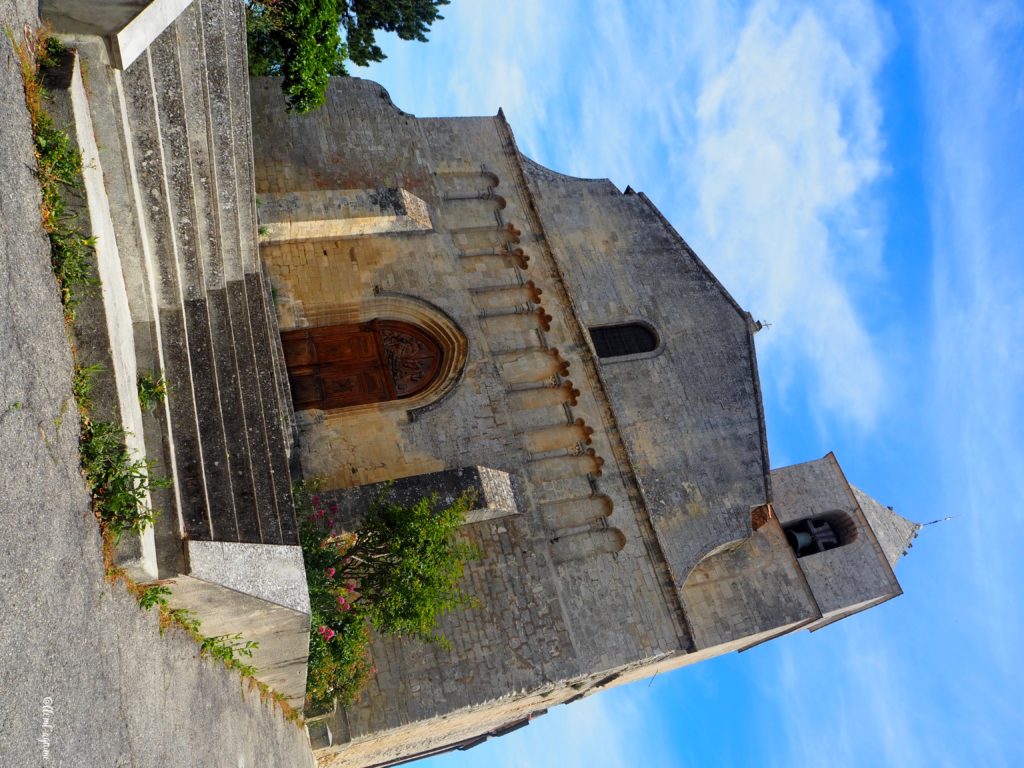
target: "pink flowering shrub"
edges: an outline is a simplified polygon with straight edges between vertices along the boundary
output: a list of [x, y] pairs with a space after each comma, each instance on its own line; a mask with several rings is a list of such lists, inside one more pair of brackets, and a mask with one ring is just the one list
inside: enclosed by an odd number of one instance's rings
[[459, 586], [466, 561], [477, 556], [475, 549], [455, 536], [472, 499], [465, 497], [442, 509], [435, 499], [425, 499], [409, 507], [378, 499], [356, 531], [335, 531], [337, 504], [307, 485], [295, 488], [296, 509], [302, 522], [300, 532], [312, 611], [309, 665], [307, 677], [307, 715], [329, 708], [336, 698], [342, 705], [352, 702], [368, 677], [376, 672], [369, 658], [369, 626], [384, 634], [404, 634], [448, 648], [447, 640], [436, 632], [437, 621], [446, 612], [475, 603]]

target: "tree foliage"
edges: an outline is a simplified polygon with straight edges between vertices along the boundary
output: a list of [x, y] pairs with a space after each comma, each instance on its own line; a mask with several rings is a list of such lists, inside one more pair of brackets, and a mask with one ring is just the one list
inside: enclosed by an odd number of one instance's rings
[[358, 585], [359, 600], [368, 619], [381, 633], [409, 635], [424, 641], [448, 645], [445, 637], [434, 634], [437, 621], [444, 613], [472, 603], [472, 598], [459, 588], [465, 562], [475, 557], [475, 548], [456, 539], [456, 532], [464, 521], [470, 500], [466, 495], [447, 506], [440, 506], [436, 496], [422, 499], [412, 506], [405, 506], [381, 499], [374, 503], [369, 514], [346, 549], [343, 564], [344, 574]]
[[449, 0], [247, 0], [247, 22], [250, 74], [257, 76], [280, 75], [289, 110], [305, 113], [322, 105], [330, 76], [346, 74], [344, 63], [347, 59], [361, 66], [386, 58], [374, 37], [379, 30], [396, 33], [400, 39], [426, 41], [426, 34], [433, 22], [442, 18], [438, 7], [448, 4]]
[[376, 500], [358, 529], [334, 534], [337, 506], [309, 488], [299, 488], [295, 500], [305, 511], [301, 539], [312, 610], [307, 696], [313, 709], [326, 706], [336, 697], [343, 703], [350, 702], [372, 670], [368, 656], [368, 626], [383, 634], [397, 634], [448, 647], [448, 640], [436, 631], [439, 619], [447, 612], [477, 603], [460, 585], [466, 562], [477, 557], [477, 550], [456, 535], [473, 500], [466, 495], [445, 506], [434, 496], [406, 506], [384, 495]]

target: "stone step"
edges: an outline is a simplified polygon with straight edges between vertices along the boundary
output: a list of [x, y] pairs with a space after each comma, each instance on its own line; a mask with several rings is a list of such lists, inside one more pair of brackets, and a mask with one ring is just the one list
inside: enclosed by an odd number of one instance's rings
[[[161, 158], [173, 247], [156, 252], [162, 279], [170, 274], [177, 283], [185, 330], [184, 344], [176, 345], [175, 352], [187, 356], [174, 367], [190, 369], [193, 400], [197, 418], [210, 531], [187, 529], [191, 537], [236, 540], [240, 537], [258, 536], [258, 522], [250, 510], [242, 510], [241, 520], [236, 510], [232, 461], [241, 462], [238, 433], [244, 434], [244, 424], [225, 423], [225, 409], [229, 417], [236, 415], [230, 404], [238, 399], [230, 389], [231, 373], [225, 370], [228, 362], [221, 348], [231, 328], [220, 306], [208, 304], [208, 288], [216, 288], [217, 274], [210, 266], [219, 262], [219, 256], [211, 251], [216, 229], [210, 222], [208, 163], [202, 156], [206, 140], [188, 114], [196, 107], [192, 93], [186, 103], [186, 84], [182, 73], [177, 22], [159, 36], [147, 52], [155, 97], [157, 123], [162, 147]], [[174, 339], [164, 338], [165, 351]]]
[[[274, 369], [278, 392], [278, 398], [284, 412], [283, 425], [286, 452], [289, 458], [290, 466], [297, 467], [297, 461], [292, 461], [294, 447], [297, 434], [297, 428], [283, 347], [280, 341], [281, 335], [269, 271], [265, 263], [260, 264], [268, 311], [270, 337], [278, 342], [271, 345], [274, 359]], [[298, 469], [293, 469], [293, 474], [297, 473]]]
[[[309, 633], [309, 605], [291, 498], [287, 451], [281, 424], [292, 418], [281, 395], [277, 358], [281, 355], [276, 319], [255, 246], [249, 113], [233, 111], [237, 95], [217, 96], [232, 68], [244, 88], [245, 52], [241, 48], [241, 5], [229, 0], [207, 0], [227, 19], [223, 53], [230, 66], [220, 75], [205, 64], [207, 33], [214, 39], [221, 33], [195, 13], [178, 18], [124, 73], [111, 69], [102, 39], [82, 38], [90, 96], [82, 84], [82, 70], [75, 68], [77, 101], [59, 94], [74, 115], [76, 136], [96, 136], [83, 144], [91, 229], [98, 237], [102, 294], [83, 302], [77, 342], [83, 361], [105, 364], [96, 387], [97, 415], [119, 419], [131, 433], [129, 447], [157, 461], [157, 474], [171, 474], [174, 487], [154, 493], [153, 505], [164, 510], [156, 529], [136, 542], [124, 537], [114, 556], [140, 583], [159, 579], [173, 587], [172, 606], [193, 609], [209, 634], [240, 632], [257, 643], [258, 678], [302, 707]], [[166, 402], [148, 414], [140, 411], [135, 369], [164, 374], [171, 388]], [[220, 99], [227, 130], [215, 130], [213, 101]]]
[[[165, 405], [181, 524], [186, 535], [202, 538], [211, 536], [197, 409], [193, 393], [193, 382], [182, 296], [175, 259], [176, 241], [168, 201], [168, 183], [164, 173], [163, 146], [154, 93], [150, 56], [148, 51], [122, 75], [123, 107], [127, 124], [131, 126], [129, 143], [125, 149], [137, 193], [137, 206], [143, 249], [148, 256], [149, 280], [148, 290], [155, 320], [154, 336], [159, 338], [164, 374], [170, 390]], [[131, 262], [123, 265], [125, 273], [131, 271]], [[130, 301], [142, 301], [138, 295], [130, 295]]]
[[[221, 214], [224, 272], [227, 277], [227, 295], [235, 336], [235, 350], [252, 460], [252, 476], [264, 543], [283, 543], [282, 536], [291, 529], [290, 477], [279, 468], [288, 461], [280, 457], [278, 402], [269, 398], [264, 382], [268, 362], [263, 341], [267, 333], [264, 317], [274, 310], [261, 299], [267, 292], [259, 290], [260, 301], [254, 303], [252, 275], [259, 267], [254, 219], [255, 197], [252, 166], [250, 118], [247, 87], [244, 71], [245, 49], [244, 18], [241, 5], [223, 0], [196, 1], [201, 10], [208, 84], [206, 94], [212, 129], [211, 153], [214, 161]], [[279, 346], [276, 337], [270, 337], [271, 347]], [[283, 525], [279, 517], [283, 513], [286, 519]]]
[[[125, 447], [133, 458], [143, 458], [146, 452], [145, 431], [136, 385], [135, 331], [123, 275], [114, 222], [116, 208], [107, 193], [105, 174], [84, 81], [82, 61], [76, 52], [70, 51], [61, 56], [61, 63], [44, 74], [48, 97], [47, 110], [57, 125], [66, 130], [69, 142], [80, 154], [82, 162], [78, 178], [81, 194], [67, 196], [67, 214], [83, 231], [95, 236], [94, 268], [98, 283], [97, 289], [78, 290], [77, 317], [72, 329], [77, 365], [97, 368], [91, 376], [90, 416], [94, 421], [118, 424], [124, 431]], [[134, 578], [144, 580], [156, 578], [158, 571], [154, 532], [148, 528], [140, 533], [123, 535], [113, 548], [113, 560]], [[148, 494], [143, 503], [153, 504]], [[59, 424], [63, 414], [54, 422]]]
[[[100, 38], [82, 37], [73, 41], [89, 77], [88, 109], [98, 142], [99, 165], [103, 170], [106, 192], [115, 215], [111, 217], [132, 323], [137, 372], [159, 376], [164, 367], [159, 335], [159, 322], [150, 284], [152, 261], [149, 244], [136, 213], [141, 207], [141, 199], [137, 199], [133, 149], [126, 124], [126, 114], [121, 96], [123, 91], [121, 73], [109, 67], [107, 47]], [[155, 532], [158, 571], [162, 574], [182, 572], [184, 565], [180, 544], [182, 531], [178, 521], [178, 493], [169, 415], [165, 406], [161, 405], [141, 414], [147, 459], [152, 462], [154, 475], [172, 479], [171, 486], [151, 490], [153, 508], [158, 511]]]
[[[291, 474], [289, 464], [294, 419], [283, 363], [283, 353], [269, 281], [259, 257], [256, 219], [254, 162], [252, 151], [251, 113], [245, 62], [247, 58], [244, 5], [228, 0], [207, 0], [203, 13], [209, 15], [205, 26], [214, 27], [218, 19], [222, 26], [227, 60], [221, 82], [227, 82], [226, 94], [229, 102], [235, 173], [236, 205], [239, 244], [246, 285], [246, 293], [260, 388], [260, 408], [270, 461], [266, 477], [273, 482], [274, 495], [283, 543], [298, 543], [291, 492]], [[218, 77], [214, 67], [211, 77]]]
[[280, 347], [281, 342], [268, 290], [262, 279], [262, 272], [246, 276], [246, 285], [257, 357], [261, 361], [258, 377], [266, 433], [271, 456], [270, 473], [275, 488], [275, 498], [283, 543], [297, 543], [297, 529], [291, 491], [291, 476], [288, 453], [290, 442], [286, 435], [291, 419], [291, 400], [282, 400], [274, 366], [274, 350]]
[[[175, 478], [174, 487], [155, 500], [165, 511], [158, 535], [168, 543], [184, 534], [193, 539], [273, 543], [297, 543], [289, 461], [293, 421], [274, 307], [258, 255], [247, 83], [244, 76], [245, 45], [242, 7], [228, 0], [197, 0], [124, 74], [96, 66], [94, 122], [104, 124], [105, 152], [112, 159], [103, 166], [125, 208], [141, 214], [118, 222], [117, 241], [126, 244], [122, 265], [128, 286], [140, 370], [163, 371], [171, 390], [166, 405], [146, 415], [147, 451], [161, 471]], [[160, 571], [181, 569], [181, 552], [171, 551]]]
[[240, 195], [237, 182], [236, 155], [241, 149], [235, 142], [233, 125], [237, 118], [233, 113], [229, 93], [228, 72], [239, 65], [235, 61], [233, 67], [230, 57], [239, 53], [229, 48], [224, 31], [222, 0], [197, 0], [179, 20], [179, 43], [193, 61], [202, 58], [200, 75], [203, 83], [202, 92], [195, 91], [193, 109], [207, 117], [211, 171], [216, 181], [215, 194], [220, 230], [220, 245], [224, 279], [230, 281], [241, 279], [245, 269], [239, 231], [238, 208], [247, 204]]
[[[174, 92], [175, 57], [180, 75], [181, 104], [190, 107], [183, 115], [193, 193], [191, 210], [183, 205], [184, 218], [192, 218], [199, 266], [195, 269], [186, 249], [182, 273], [187, 277], [186, 288], [203, 286], [206, 316], [197, 299], [187, 314], [193, 325], [210, 331], [210, 355], [191, 360], [193, 370], [204, 370], [212, 363], [216, 388], [196, 398], [197, 415], [207, 412], [207, 426], [200, 422], [212, 539], [277, 543], [296, 540], [287, 461], [273, 352], [280, 340], [270, 334], [267, 316], [274, 311], [266, 303], [261, 273], [252, 274], [259, 264], [255, 246], [251, 145], [244, 72], [240, 85], [244, 97], [240, 103], [230, 77], [238, 78], [245, 55], [243, 19], [234, 3], [223, 0], [196, 2], [175, 24], [176, 49], [158, 39], [150, 53], [165, 64], [153, 81], [164, 78], [168, 95]], [[220, 466], [212, 465], [209, 456], [221, 457], [213, 399], [218, 407], [230, 480], [230, 506], [223, 485], [215, 496], [210, 488], [224, 480]], [[175, 121], [164, 133], [182, 133], [177, 99], [168, 99], [169, 109], [160, 111], [161, 125]], [[195, 119], [194, 115], [209, 115], [207, 122]]]
[[232, 116], [231, 131], [235, 150], [233, 154], [236, 170], [237, 209], [240, 246], [244, 271], [248, 274], [261, 270], [257, 242], [257, 224], [255, 198], [255, 178], [251, 124], [251, 109], [249, 101], [249, 84], [247, 72], [247, 48], [244, 4], [227, 0], [211, 0], [219, 4], [223, 12], [221, 18], [223, 24], [228, 60], [225, 70], [228, 97]]
[[[193, 170], [194, 192], [207, 304], [211, 321], [220, 406], [232, 476], [237, 541], [276, 543], [279, 539], [272, 485], [265, 477], [270, 458], [261, 423], [262, 417], [250, 385], [256, 366], [244, 296], [239, 296], [239, 287], [243, 285], [236, 211], [240, 204], [235, 181], [234, 144], [230, 127], [231, 116], [217, 82], [224, 78], [215, 60], [211, 66], [206, 57], [222, 46], [217, 24], [200, 16], [219, 4], [214, 0], [204, 5], [196, 2], [176, 22], [178, 54], [181, 67], [183, 101], [190, 107], [185, 116], [190, 140], [189, 155]], [[214, 509], [211, 513], [216, 538], [225, 539], [218, 529], [230, 530], [231, 522], [227, 509]]]

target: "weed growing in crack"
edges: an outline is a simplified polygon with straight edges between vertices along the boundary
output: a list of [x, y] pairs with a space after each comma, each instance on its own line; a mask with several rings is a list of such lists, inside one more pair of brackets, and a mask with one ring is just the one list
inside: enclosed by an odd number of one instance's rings
[[90, 366], [75, 365], [72, 381], [72, 392], [81, 414], [87, 414], [92, 408], [92, 398], [93, 376], [102, 369], [102, 365], [97, 364]]
[[163, 376], [152, 373], [140, 373], [137, 380], [137, 388], [140, 405], [144, 411], [150, 411], [165, 400], [168, 393], [168, 385], [166, 380]]
[[168, 600], [171, 594], [171, 590], [167, 587], [162, 585], [152, 585], [141, 589], [137, 596], [139, 606], [146, 610], [150, 610], [155, 606], [165, 609], [169, 607]]
[[94, 507], [97, 515], [108, 528], [116, 543], [126, 533], [140, 534], [155, 521], [156, 513], [146, 502], [150, 489], [169, 486], [169, 479], [151, 477], [152, 462], [132, 458], [125, 444], [126, 433], [121, 426], [110, 422], [93, 422], [83, 417], [80, 447], [82, 467], [94, 499]]
[[245, 641], [240, 633], [213, 636], [204, 636], [200, 644], [202, 652], [225, 663], [227, 666], [236, 668], [244, 675], [255, 675], [256, 669], [251, 665], [240, 660], [242, 657], [251, 658], [258, 645], [257, 641]]
[[92, 266], [96, 242], [95, 238], [83, 233], [77, 225], [77, 217], [68, 212], [66, 194], [80, 195], [82, 191], [82, 157], [68, 133], [56, 126], [43, 105], [48, 97], [41, 74], [48, 68], [59, 66], [68, 49], [62, 42], [51, 36], [47, 28], [32, 34], [26, 34], [24, 41], [18, 42], [11, 32], [7, 33], [16, 52], [22, 72], [26, 102], [30, 117], [37, 165], [36, 175], [40, 186], [42, 223], [50, 241], [52, 267], [59, 286], [66, 319], [73, 322], [77, 304], [76, 291], [99, 284]]

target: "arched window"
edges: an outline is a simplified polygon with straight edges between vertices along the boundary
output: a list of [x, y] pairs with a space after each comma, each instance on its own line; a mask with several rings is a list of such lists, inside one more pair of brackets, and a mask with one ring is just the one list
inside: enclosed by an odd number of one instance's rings
[[295, 409], [332, 409], [409, 398], [423, 391], [435, 380], [442, 366], [443, 354], [440, 344], [425, 330], [413, 324], [397, 321], [375, 320], [366, 323], [334, 325], [282, 332], [282, 340]]
[[658, 348], [658, 337], [649, 326], [639, 323], [622, 324], [594, 327], [588, 328], [598, 357], [603, 359], [620, 357], [651, 352]]
[[827, 551], [853, 542], [857, 535], [856, 525], [849, 516], [841, 512], [835, 512], [801, 520], [785, 525], [784, 530], [788, 542], [798, 558]]

